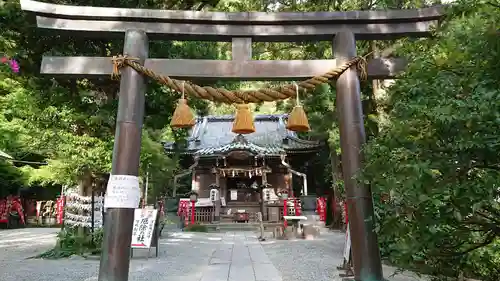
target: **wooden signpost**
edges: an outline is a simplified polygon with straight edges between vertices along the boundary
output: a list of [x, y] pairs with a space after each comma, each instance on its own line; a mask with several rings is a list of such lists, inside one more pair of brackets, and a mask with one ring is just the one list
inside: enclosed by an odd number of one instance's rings
[[351, 237], [349, 228], [349, 224], [347, 224], [347, 229], [345, 239], [345, 244], [343, 254], [343, 263], [341, 266], [337, 267], [337, 269], [346, 271], [345, 272], [338, 275], [341, 277], [350, 277], [354, 276], [353, 267], [352, 269], [351, 250]]
[[157, 209], [151, 209], [146, 208], [142, 209], [135, 209], [134, 214], [134, 219], [132, 236], [131, 243], [131, 257], [133, 257], [133, 249], [148, 249], [148, 258], [151, 248], [154, 247], [155, 249], [155, 256], [158, 257], [159, 243], [159, 213]]

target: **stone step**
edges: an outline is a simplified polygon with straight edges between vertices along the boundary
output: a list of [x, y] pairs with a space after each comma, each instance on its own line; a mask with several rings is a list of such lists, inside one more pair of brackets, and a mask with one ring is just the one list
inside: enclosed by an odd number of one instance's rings
[[[219, 232], [240, 231], [259, 231], [260, 229], [260, 224], [258, 223], [251, 222], [247, 223], [243, 223], [225, 222], [221, 221], [220, 223], [208, 224], [206, 224], [207, 227], [209, 231], [214, 232]], [[264, 223], [264, 226], [265, 230], [270, 231], [276, 227], [280, 223]]]
[[259, 225], [258, 224], [250, 223], [221, 223], [223, 224], [219, 224], [219, 231], [223, 232], [228, 231], [255, 231], [259, 229]]
[[230, 207], [233, 206], [259, 206], [259, 202], [237, 202], [233, 201], [232, 202], [228, 202], [227, 201], [226, 206]]

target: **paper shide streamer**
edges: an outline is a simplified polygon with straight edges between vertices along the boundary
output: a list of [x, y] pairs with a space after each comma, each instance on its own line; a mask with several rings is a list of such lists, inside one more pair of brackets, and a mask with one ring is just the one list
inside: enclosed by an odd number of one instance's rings
[[[64, 224], [70, 227], [81, 227], [88, 228], [92, 227], [92, 196], [82, 196], [75, 194], [66, 194], [66, 200], [64, 220]], [[94, 224], [94, 228], [101, 228], [103, 223], [102, 215], [102, 211], [104, 204], [104, 197], [100, 196], [96, 196], [94, 199], [93, 209]]]

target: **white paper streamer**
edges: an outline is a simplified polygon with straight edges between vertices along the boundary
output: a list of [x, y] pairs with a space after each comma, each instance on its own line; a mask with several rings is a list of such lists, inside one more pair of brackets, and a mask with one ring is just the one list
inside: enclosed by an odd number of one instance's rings
[[74, 221], [67, 219], [65, 221], [65, 225], [69, 226], [70, 227], [82, 227], [89, 228], [91, 227], [91, 223], [86, 223], [82, 222]]
[[92, 197], [90, 196], [82, 196], [72, 193], [74, 194], [70, 194], [66, 195], [66, 199], [72, 201], [77, 201], [81, 203], [91, 203], [92, 201]]
[[66, 216], [69, 220], [81, 222], [91, 222], [92, 219], [91, 216], [67, 213]]
[[[83, 227], [88, 228], [92, 227], [92, 196], [80, 196], [76, 194], [70, 194], [66, 196], [66, 202], [64, 220], [65, 224], [71, 227]], [[104, 205], [104, 197], [100, 196], [94, 196], [94, 228], [101, 228], [103, 224], [102, 212]]]

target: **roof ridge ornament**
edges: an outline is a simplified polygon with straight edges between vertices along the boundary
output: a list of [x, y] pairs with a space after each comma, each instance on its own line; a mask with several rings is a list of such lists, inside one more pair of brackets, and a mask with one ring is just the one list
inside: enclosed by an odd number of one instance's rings
[[249, 144], [249, 142], [242, 134], [238, 134], [233, 140], [231, 143], [236, 143]]

